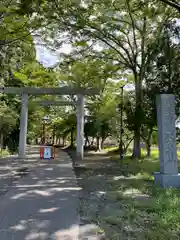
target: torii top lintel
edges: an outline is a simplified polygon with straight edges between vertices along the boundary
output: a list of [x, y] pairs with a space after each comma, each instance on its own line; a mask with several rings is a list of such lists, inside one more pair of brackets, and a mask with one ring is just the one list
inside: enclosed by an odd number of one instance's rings
[[21, 94], [23, 93], [35, 95], [76, 95], [78, 94], [91, 96], [92, 95], [98, 95], [100, 91], [99, 89], [93, 88], [74, 88], [68, 87], [64, 86], [66, 87], [50, 88], [45, 88], [27, 87], [20, 87], [22, 88], [16, 87], [1, 87], [0, 89], [0, 93], [13, 94]]

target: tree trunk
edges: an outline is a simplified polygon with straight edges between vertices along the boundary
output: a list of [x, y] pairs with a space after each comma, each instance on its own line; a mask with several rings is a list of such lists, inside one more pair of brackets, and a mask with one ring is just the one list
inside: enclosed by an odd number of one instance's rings
[[96, 140], [96, 145], [97, 143], [96, 147], [97, 151], [101, 151], [100, 137], [97, 137]]
[[128, 145], [122, 144], [124, 145], [123, 150], [124, 148], [124, 154], [126, 154], [129, 147], [129, 146], [133, 140], [133, 139], [134, 138], [130, 139], [128, 143], [126, 144]]
[[57, 138], [56, 134], [55, 136], [54, 140], [54, 144], [56, 144]]
[[135, 111], [134, 128], [134, 145], [133, 152], [132, 156], [135, 158], [140, 158], [141, 156], [141, 145], [140, 147], [141, 134], [140, 129], [141, 131], [141, 121], [142, 111], [141, 100], [142, 102], [141, 80], [139, 76], [138, 76], [136, 71], [134, 72], [135, 82], [135, 88], [136, 102]]
[[90, 144], [89, 140], [87, 136], [85, 136], [85, 147], [89, 146]]
[[71, 141], [70, 146], [73, 147], [74, 146], [74, 142], [73, 135], [74, 130], [72, 128], [70, 135], [71, 133], [70, 140]]
[[93, 137], [91, 142], [90, 145], [91, 146], [93, 146], [94, 142], [94, 137]]
[[55, 126], [53, 126], [53, 130], [52, 141], [53, 146], [55, 142]]
[[151, 155], [151, 144], [150, 143], [148, 144], [147, 142], [147, 157], [150, 157]]
[[136, 129], [135, 133], [134, 134], [134, 141], [133, 152], [132, 157], [137, 158], [139, 158], [141, 156], [141, 152], [140, 139], [140, 129]]
[[106, 138], [102, 138], [101, 143], [101, 150], [104, 149], [104, 143]]
[[150, 128], [148, 137], [146, 145], [147, 145], [147, 157], [150, 157], [151, 155], [151, 139], [153, 131], [153, 128]]
[[65, 144], [65, 137], [63, 135], [63, 144], [62, 142], [64, 148]]
[[[141, 60], [140, 69], [138, 73], [137, 61], [138, 63], [137, 56], [137, 54], [134, 60], [133, 73], [134, 74], [135, 88], [136, 104], [135, 111], [135, 115], [134, 138], [134, 147], [133, 156], [138, 158], [141, 157], [140, 137], [141, 124], [142, 114], [142, 99], [143, 101], [142, 92], [142, 82], [144, 78], [145, 72], [145, 63], [146, 63], [145, 59], [146, 57], [145, 44], [147, 29], [147, 21], [145, 15], [143, 19], [142, 36], [140, 45], [141, 49]], [[134, 29], [133, 28], [134, 38], [136, 38], [135, 35]]]
[[1, 133], [1, 155], [2, 157], [3, 147], [3, 142], [4, 136], [3, 138], [3, 133]]

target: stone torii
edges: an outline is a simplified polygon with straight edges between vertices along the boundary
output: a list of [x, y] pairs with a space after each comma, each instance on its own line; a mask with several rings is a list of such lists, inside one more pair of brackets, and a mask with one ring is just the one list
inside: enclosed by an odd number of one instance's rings
[[[84, 99], [84, 95], [90, 96], [92, 95], [96, 95], [100, 94], [98, 89], [90, 88], [73, 88], [67, 87], [51, 88], [47, 88], [25, 87], [20, 88], [16, 87], [3, 87], [1, 88], [0, 89], [0, 93], [11, 94], [20, 94], [21, 96], [21, 109], [20, 124], [19, 147], [19, 158], [25, 158], [26, 142], [27, 136], [28, 114], [28, 95], [77, 95], [77, 102], [73, 103], [67, 102], [60, 102], [55, 104], [55, 101], [50, 103], [56, 105], [69, 105], [73, 104], [72, 105], [76, 104], [77, 118], [77, 129], [76, 146], [77, 144], [76, 151], [76, 156], [79, 161], [83, 160], [84, 150]], [[44, 103], [45, 105], [49, 104], [47, 100]], [[41, 104], [43, 104], [43, 103], [42, 101]]]

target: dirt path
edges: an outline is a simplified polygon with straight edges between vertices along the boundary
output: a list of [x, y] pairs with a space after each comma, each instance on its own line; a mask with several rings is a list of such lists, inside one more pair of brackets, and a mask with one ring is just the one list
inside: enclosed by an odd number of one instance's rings
[[[119, 164], [110, 160], [110, 156], [104, 154], [92, 153], [85, 153], [85, 158], [81, 167], [75, 167], [75, 172], [77, 177], [78, 183], [81, 188], [80, 194], [80, 207], [79, 207], [81, 226], [80, 231], [81, 229], [83, 236], [83, 229], [89, 229], [84, 237], [79, 239], [121, 239], [119, 238], [115, 238], [116, 233], [119, 231], [118, 226], [114, 226], [110, 223], [108, 223], [108, 218], [112, 217], [116, 218], [120, 211], [121, 207], [120, 203], [117, 199], [112, 197], [113, 193], [116, 191], [115, 176], [120, 174]], [[74, 159], [74, 152], [69, 150], [69, 155]]]
[[[151, 229], [151, 215], [142, 209], [139, 211], [143, 201], [144, 205], [148, 199], [149, 201], [149, 195], [145, 193], [150, 185], [152, 188], [152, 182], [146, 182], [141, 179], [137, 179], [133, 177], [125, 165], [123, 166], [119, 164], [119, 161], [112, 161], [111, 156], [105, 154], [87, 153], [86, 152], [82, 167], [75, 167], [75, 171], [80, 189], [80, 203], [79, 210], [82, 229], [89, 229], [88, 234], [84, 235], [86, 237], [81, 239], [102, 239], [115, 240], [154, 239], [149, 237], [149, 226]], [[69, 154], [73, 157], [73, 151]], [[138, 209], [135, 209], [136, 205]]]
[[[91, 168], [84, 169], [76, 168], [76, 173], [79, 185], [82, 189], [80, 193], [80, 207], [79, 209], [80, 213], [81, 225], [83, 226], [88, 225], [92, 225], [91, 235], [93, 231], [95, 236], [106, 236], [106, 239], [114, 239], [114, 233], [118, 232], [117, 226], [112, 227], [106, 220], [109, 216], [117, 217], [117, 214], [121, 208], [121, 204], [115, 199], [110, 197], [110, 193], [115, 191], [114, 187], [111, 183], [113, 180], [114, 175], [114, 171], [112, 171], [112, 167], [108, 167], [108, 163], [101, 165], [98, 169], [99, 163], [98, 164], [91, 165]], [[95, 165], [98, 166], [94, 169]], [[100, 238], [93, 238], [96, 239], [102, 239]]]

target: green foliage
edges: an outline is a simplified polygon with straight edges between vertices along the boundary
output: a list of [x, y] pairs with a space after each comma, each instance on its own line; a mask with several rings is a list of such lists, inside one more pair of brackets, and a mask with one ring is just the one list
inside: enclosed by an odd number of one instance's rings
[[[22, 72], [22, 69], [30, 63], [35, 61], [35, 57], [36, 57], [32, 34], [36, 24], [33, 18], [29, 18], [23, 14], [19, 15], [18, 11], [19, 9], [19, 2], [15, 0], [11, 1], [6, 1], [2, 0], [0, 4], [0, 57], [0, 83], [1, 87], [6, 86], [16, 86], [18, 87], [27, 85], [29, 80], [27, 75]], [[18, 143], [19, 127], [20, 105], [20, 96], [12, 96], [4, 94], [0, 96], [1, 106], [0, 110], [1, 122], [1, 135], [3, 135], [3, 141], [4, 147], [7, 146], [14, 152], [17, 148]], [[32, 73], [32, 67], [31, 70]]]
[[146, 80], [149, 90], [157, 94], [160, 93], [171, 93], [175, 94], [177, 101], [177, 106], [176, 111], [178, 115], [179, 109], [179, 74], [180, 76], [179, 67], [179, 57], [180, 59], [179, 44], [180, 37], [179, 34], [179, 26], [173, 22], [165, 25], [163, 29], [162, 34], [152, 43], [151, 48], [153, 53], [148, 66]]
[[21, 15], [31, 15], [35, 12], [38, 11], [39, 7], [45, 3], [45, 1], [43, 0], [21, 0], [20, 2], [19, 0], [18, 10], [17, 8], [17, 13]]
[[66, 83], [71, 86], [82, 87], [93, 87], [98, 88], [103, 90], [106, 85], [108, 78], [113, 77], [113, 74], [115, 74], [117, 69], [111, 63], [96, 59], [83, 58], [83, 59], [76, 61], [74, 61], [69, 64], [65, 64], [63, 68], [60, 65], [60, 70], [63, 74], [64, 73], [61, 77], [62, 81]]
[[177, 1], [171, 0], [159, 0], [162, 2], [168, 6], [169, 6], [179, 11], [180, 13], [180, 5]]
[[[97, 86], [97, 80], [93, 75], [99, 75], [93, 70], [96, 69], [89, 64], [89, 60], [99, 66], [97, 61], [110, 63], [110, 69], [112, 69], [108, 77], [113, 79], [116, 75], [116, 79], [120, 79], [122, 75], [128, 72], [135, 87], [134, 138], [136, 143], [135, 150], [135, 155], [140, 155], [140, 139], [143, 110], [142, 102], [144, 101], [142, 89], [146, 74], [146, 70], [153, 51], [149, 47], [154, 40], [160, 35], [165, 20], [167, 21], [171, 19], [171, 10], [167, 10], [161, 2], [157, 2], [155, 7], [153, 1], [149, 0], [147, 5], [144, 1], [130, 0], [124, 0], [113, 2], [110, 0], [105, 0], [97, 3], [93, 1], [88, 1], [83, 4], [78, 1], [56, 1], [56, 7], [54, 10], [54, 6], [50, 0], [47, 5], [43, 4], [40, 10], [44, 18], [49, 24], [45, 31], [40, 33], [49, 46], [55, 50], [65, 42], [70, 42], [73, 46], [70, 56], [64, 55], [63, 60], [71, 65], [74, 74], [71, 74], [68, 79], [75, 82], [78, 86], [81, 84], [88, 86], [96, 82], [95, 86]], [[85, 69], [82, 64], [89, 66], [93, 71]], [[57, 36], [65, 32], [61, 40]], [[101, 80], [104, 84], [104, 74], [101, 74]], [[103, 69], [101, 64], [98, 69]], [[124, 13], [120, 14], [119, 9]], [[75, 68], [71, 62], [75, 63]], [[89, 81], [85, 80], [89, 77]], [[101, 85], [100, 80], [98, 84]], [[107, 73], [105, 79], [107, 79]]]
[[42, 65], [35, 61], [31, 62], [26, 63], [28, 64], [24, 64], [22, 68], [17, 71], [14, 72], [14, 76], [23, 82], [24, 85], [27, 86], [46, 87], [50, 87], [54, 86], [54, 87], [58, 86], [58, 80], [59, 74], [57, 73], [52, 69], [45, 69]]
[[2, 101], [0, 103], [1, 104], [0, 111], [0, 120], [1, 118], [0, 125], [1, 133], [3, 132], [4, 135], [6, 135], [11, 132], [13, 128], [16, 124], [16, 123], [18, 116], [16, 112]]

